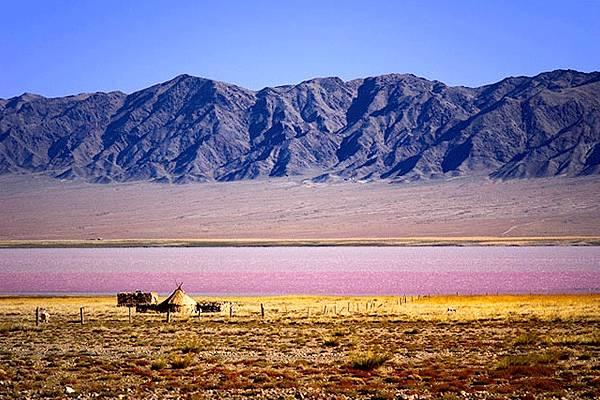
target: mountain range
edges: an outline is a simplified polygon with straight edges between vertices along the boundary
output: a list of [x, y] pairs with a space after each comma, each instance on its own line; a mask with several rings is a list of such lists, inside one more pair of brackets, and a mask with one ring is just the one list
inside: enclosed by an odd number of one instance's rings
[[295, 85], [270, 87], [255, 91], [218, 81], [184, 75], [130, 94], [120, 92], [92, 93], [56, 98], [50, 98], [28, 93], [8, 99], [0, 99], [0, 174], [41, 172], [62, 179], [81, 179], [98, 183], [145, 180], [176, 183], [239, 180], [266, 177], [303, 176], [320, 182], [350, 179], [403, 181], [471, 175], [481, 175], [499, 179], [600, 174], [600, 72], [584, 73], [571, 70], [557, 70], [532, 77], [510, 77], [493, 84], [474, 88], [447, 85], [408, 74], [392, 74], [347, 81], [334, 77], [311, 79]]

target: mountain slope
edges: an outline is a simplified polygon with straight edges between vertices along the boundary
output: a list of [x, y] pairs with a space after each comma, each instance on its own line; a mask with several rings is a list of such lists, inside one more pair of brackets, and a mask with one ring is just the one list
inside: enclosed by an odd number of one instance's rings
[[396, 181], [470, 175], [484, 175], [505, 179], [565, 175], [570, 176], [598, 174], [600, 170], [600, 72], [584, 73], [568, 70], [558, 70], [531, 77], [507, 78], [497, 83], [477, 88], [453, 87], [407, 74], [393, 74], [345, 82], [338, 78], [317, 78], [296, 85], [268, 88], [256, 92], [226, 83], [184, 75], [129, 95], [118, 92], [85, 94], [60, 98], [49, 98], [28, 94], [0, 101], [0, 174], [42, 172], [61, 178], [82, 178], [95, 182], [150, 180], [163, 182], [226, 181], [272, 176], [303, 175], [319, 180], [338, 179], [388, 179]]

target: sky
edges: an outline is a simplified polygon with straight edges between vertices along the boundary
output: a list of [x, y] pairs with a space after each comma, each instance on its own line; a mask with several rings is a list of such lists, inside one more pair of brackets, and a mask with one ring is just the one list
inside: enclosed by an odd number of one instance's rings
[[345, 80], [388, 73], [410, 73], [454, 85], [477, 86], [497, 81], [507, 76], [530, 75], [559, 68], [569, 68], [585, 71], [600, 70], [600, 0], [563, 0], [400, 1], [258, 0], [249, 1], [87, 0], [0, 1], [0, 97], [7, 98], [29, 91], [51, 97], [86, 92], [119, 90], [129, 93], [184, 73], [229, 82], [251, 89], [294, 83], [320, 76], [338, 76]]

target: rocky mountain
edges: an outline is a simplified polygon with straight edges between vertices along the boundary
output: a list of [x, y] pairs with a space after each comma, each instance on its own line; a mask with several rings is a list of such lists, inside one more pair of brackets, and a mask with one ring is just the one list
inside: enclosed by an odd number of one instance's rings
[[94, 182], [149, 180], [163, 182], [222, 181], [297, 175], [307, 176], [317, 181], [344, 179], [386, 179], [396, 181], [470, 175], [485, 175], [501, 179], [539, 177], [561, 175], [574, 176], [600, 173], [600, 72], [585, 73], [569, 70], [558, 70], [531, 77], [513, 77], [479, 88], [453, 87], [407, 74], [392, 74], [345, 82], [338, 78], [317, 78], [295, 85], [266, 88], [257, 92], [226, 83], [185, 75], [128, 95], [120, 92], [83, 94], [59, 98], [48, 98], [28, 93], [9, 99], [0, 99], [0, 174], [43, 172], [58, 178], [81, 178]]

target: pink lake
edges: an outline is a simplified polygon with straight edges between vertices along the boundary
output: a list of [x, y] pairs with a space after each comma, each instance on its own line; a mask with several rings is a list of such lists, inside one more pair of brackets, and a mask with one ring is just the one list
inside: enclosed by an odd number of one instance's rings
[[176, 282], [184, 282], [184, 287], [189, 293], [202, 294], [255, 295], [260, 294], [328, 294], [351, 295], [378, 294], [439, 294], [459, 292], [463, 294], [506, 293], [600, 293], [600, 247], [281, 247], [277, 248], [121, 248], [81, 249], [0, 249], [0, 294], [114, 293], [118, 291], [140, 290], [164, 293], [173, 289]]

